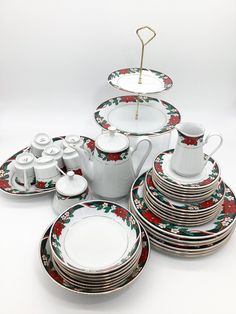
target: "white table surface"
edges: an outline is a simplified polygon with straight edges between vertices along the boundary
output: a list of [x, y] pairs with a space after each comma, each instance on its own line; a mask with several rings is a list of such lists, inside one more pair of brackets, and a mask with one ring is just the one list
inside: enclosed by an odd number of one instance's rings
[[[95, 137], [99, 134], [99, 128], [94, 121], [93, 114], [95, 107], [108, 98], [125, 94], [112, 89], [106, 82], [106, 77], [113, 70], [127, 66], [136, 66], [139, 62], [139, 50], [134, 31], [138, 27], [147, 24], [161, 31], [156, 43], [151, 43], [146, 55], [146, 65], [170, 75], [174, 81], [174, 87], [160, 96], [180, 109], [184, 121], [202, 122], [207, 131], [220, 131], [224, 138], [224, 145], [214, 156], [221, 166], [222, 178], [236, 191], [235, 145], [236, 123], [236, 82], [235, 3], [231, 1], [156, 1], [149, 0], [142, 4], [122, 0], [118, 3], [102, 0], [95, 4], [84, 3], [80, 5], [75, 1], [19, 1], [0, 1], [0, 39], [2, 46], [0, 56], [0, 163], [29, 143], [36, 132], [45, 132], [53, 136], [75, 133]], [[25, 313], [156, 313], [167, 314], [223, 313], [232, 314], [236, 312], [235, 297], [236, 269], [236, 232], [224, 247], [212, 255], [203, 258], [189, 259], [168, 256], [152, 250], [149, 262], [144, 272], [132, 286], [118, 293], [93, 297], [78, 295], [62, 289], [49, 279], [42, 268], [39, 256], [39, 241], [45, 229], [56, 217], [51, 207], [52, 195], [24, 198], [13, 198], [0, 194], [1, 225], [0, 230], [0, 314]], [[172, 147], [175, 141], [175, 133], [172, 139]]]

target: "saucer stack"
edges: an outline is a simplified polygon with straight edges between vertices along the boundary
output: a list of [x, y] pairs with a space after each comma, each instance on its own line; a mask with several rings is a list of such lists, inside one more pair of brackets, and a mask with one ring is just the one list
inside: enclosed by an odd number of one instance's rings
[[61, 215], [57, 219], [44, 235], [41, 244], [40, 251], [43, 265], [50, 277], [65, 288], [76, 292], [88, 294], [99, 294], [112, 292], [120, 289], [132, 282], [139, 274], [143, 269], [147, 261], [149, 253], [149, 244], [147, 236], [145, 232], [140, 226], [135, 217], [126, 209], [116, 204], [102, 201], [88, 201], [71, 207]]
[[184, 256], [196, 256], [210, 254], [223, 245], [230, 237], [235, 227], [236, 207], [236, 201], [235, 196], [231, 189], [221, 180], [219, 168], [216, 162], [211, 157], [201, 175], [189, 178], [182, 177], [173, 172], [170, 167], [170, 161], [174, 150], [169, 150], [158, 155], [153, 164], [153, 168], [142, 175], [135, 181], [131, 190], [131, 197], [130, 204], [131, 210], [146, 230], [154, 247], [168, 253]]

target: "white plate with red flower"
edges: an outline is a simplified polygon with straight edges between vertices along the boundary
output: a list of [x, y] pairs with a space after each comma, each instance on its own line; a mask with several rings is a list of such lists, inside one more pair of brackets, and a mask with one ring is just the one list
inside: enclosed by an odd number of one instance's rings
[[145, 135], [149, 136], [158, 135], [169, 132], [179, 123], [181, 118], [178, 110], [172, 105], [162, 100], [146, 96], [136, 95], [127, 95], [129, 96], [124, 96], [112, 98], [104, 102], [98, 106], [94, 114], [96, 122], [104, 129], [108, 129], [110, 126], [114, 126], [122, 133], [133, 136], [141, 136]]
[[[51, 192], [55, 191], [55, 187], [46, 187], [42, 182], [42, 185], [38, 187], [34, 184], [30, 186], [29, 190], [25, 191], [25, 187], [18, 183], [16, 178], [15, 171], [14, 162], [17, 156], [23, 152], [27, 148], [24, 148], [13, 155], [4, 162], [0, 167], [0, 191], [10, 195], [19, 196], [31, 196], [40, 195]], [[81, 145], [92, 153], [93, 153], [95, 145], [95, 141], [87, 137], [81, 136], [82, 142], [84, 143]], [[55, 143], [63, 148], [63, 140], [66, 136], [59, 136], [61, 137], [56, 137], [51, 140]], [[82, 174], [81, 169], [78, 169], [78, 174]]]
[[108, 80], [109, 84], [117, 89], [129, 92], [140, 94], [149, 94], [161, 92], [172, 87], [173, 83], [171, 78], [165, 74], [157, 71], [144, 68], [142, 70], [142, 79], [140, 85], [139, 80], [140, 68], [127, 68], [123, 69], [117, 70], [113, 72], [108, 76]]
[[50, 235], [50, 243], [53, 256], [58, 262], [68, 269], [71, 269], [77, 272], [90, 273], [100, 273], [109, 272], [127, 265], [136, 254], [140, 248], [141, 244], [141, 230], [139, 224], [133, 215], [125, 208], [117, 204], [105, 201], [96, 200], [81, 203], [71, 207], [65, 212], [58, 217], [53, 226]]

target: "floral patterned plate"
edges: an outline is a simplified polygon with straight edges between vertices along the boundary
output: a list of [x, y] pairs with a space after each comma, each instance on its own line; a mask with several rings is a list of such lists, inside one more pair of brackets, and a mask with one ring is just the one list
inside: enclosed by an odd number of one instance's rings
[[146, 94], [157, 93], [165, 90], [170, 88], [173, 84], [172, 79], [168, 76], [160, 72], [154, 70], [146, 69], [142, 69], [142, 84], [138, 84], [140, 68], [127, 68], [123, 69], [117, 70], [111, 73], [108, 77], [108, 81], [110, 85], [120, 90], [140, 94]]
[[62, 263], [66, 268], [74, 270], [80, 273], [99, 274], [111, 271], [123, 267], [129, 263], [140, 247], [140, 228], [139, 224], [132, 214], [126, 209], [117, 204], [104, 201], [88, 201], [71, 207], [57, 218], [52, 228], [50, 239], [52, 253], [55, 259]]
[[172, 149], [161, 153], [157, 156], [154, 162], [153, 167], [153, 175], [157, 177], [164, 182], [169, 186], [174, 186], [190, 190], [190, 189], [195, 190], [202, 190], [212, 186], [218, 180], [220, 175], [220, 171], [216, 161], [211, 158], [208, 161], [204, 169], [200, 174], [193, 177], [184, 177], [177, 174], [172, 170], [170, 166], [170, 161], [174, 150]]
[[140, 274], [143, 270], [148, 260], [150, 252], [150, 245], [148, 237], [144, 229], [141, 226], [142, 248], [142, 252], [137, 265], [130, 276], [121, 284], [116, 287], [111, 289], [107, 289], [95, 292], [91, 289], [85, 288], [79, 288], [76, 286], [67, 282], [62, 276], [58, 274], [52, 262], [52, 255], [49, 242], [49, 238], [52, 226], [52, 224], [44, 234], [41, 240], [40, 245], [40, 255], [42, 264], [44, 269], [51, 279], [55, 282], [60, 286], [70, 291], [81, 294], [90, 294], [90, 295], [94, 294], [98, 295], [99, 294], [106, 294], [121, 290], [122, 288], [126, 287], [134, 281]]
[[147, 172], [145, 180], [145, 184], [146, 188], [150, 194], [156, 202], [157, 203], [162, 205], [165, 207], [171, 208], [173, 210], [179, 212], [179, 211], [185, 213], [199, 213], [208, 211], [218, 205], [224, 196], [225, 192], [225, 186], [223, 182], [224, 181], [220, 181], [217, 188], [212, 195], [204, 200], [204, 201], [192, 203], [183, 203], [174, 201], [163, 195], [159, 190], [154, 184], [152, 178], [152, 170], [151, 170]]
[[[97, 107], [94, 115], [97, 123], [104, 129], [108, 129], [111, 125], [116, 127], [121, 133], [134, 136], [149, 135], [159, 135], [171, 131], [175, 125], [179, 123], [181, 118], [178, 110], [170, 104], [164, 101], [146, 96], [135, 95], [133, 96], [123, 96], [109, 99]], [[138, 119], [136, 119], [137, 108], [138, 110]]]
[[142, 221], [144, 221], [154, 229], [170, 236], [179, 238], [184, 239], [202, 239], [213, 238], [225, 232], [235, 224], [236, 218], [236, 199], [234, 194], [232, 190], [225, 184], [225, 193], [223, 207], [222, 211], [209, 223], [205, 225], [199, 226], [197, 228], [187, 227], [182, 227], [184, 226], [174, 224], [162, 219], [156, 215], [155, 215], [148, 209], [146, 204], [143, 199], [144, 193], [145, 182], [145, 178], [146, 172], [136, 179], [132, 186], [130, 195], [132, 207], [135, 213], [140, 219]]
[[[35, 187], [37, 185], [32, 185], [28, 191], [25, 191], [23, 186], [22, 186], [16, 182], [16, 179], [14, 167], [14, 162], [17, 156], [22, 153], [26, 149], [24, 148], [16, 153], [0, 166], [0, 191], [1, 191], [9, 195], [20, 196], [31, 196], [40, 195], [55, 191], [55, 186], [42, 186], [42, 188]], [[95, 145], [95, 141], [87, 137], [81, 136], [83, 143], [83, 147], [87, 149], [92, 153], [93, 153]], [[62, 146], [63, 140], [66, 136], [57, 137], [53, 138], [53, 142], [61, 146]], [[80, 173], [81, 175], [81, 171], [79, 169]]]

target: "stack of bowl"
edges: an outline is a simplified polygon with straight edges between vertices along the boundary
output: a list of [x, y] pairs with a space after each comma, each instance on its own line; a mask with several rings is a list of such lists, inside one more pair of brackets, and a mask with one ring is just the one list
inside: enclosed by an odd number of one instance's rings
[[135, 217], [126, 209], [114, 203], [99, 201], [88, 201], [71, 207], [65, 212], [59, 216], [50, 228], [50, 233], [47, 239], [47, 243], [41, 242], [41, 256], [43, 264], [47, 272], [53, 280], [60, 278], [57, 282], [73, 291], [89, 294], [97, 294], [106, 293], [118, 290], [130, 283], [139, 275], [147, 261], [149, 253], [149, 246], [147, 236], [145, 232], [140, 226]]

